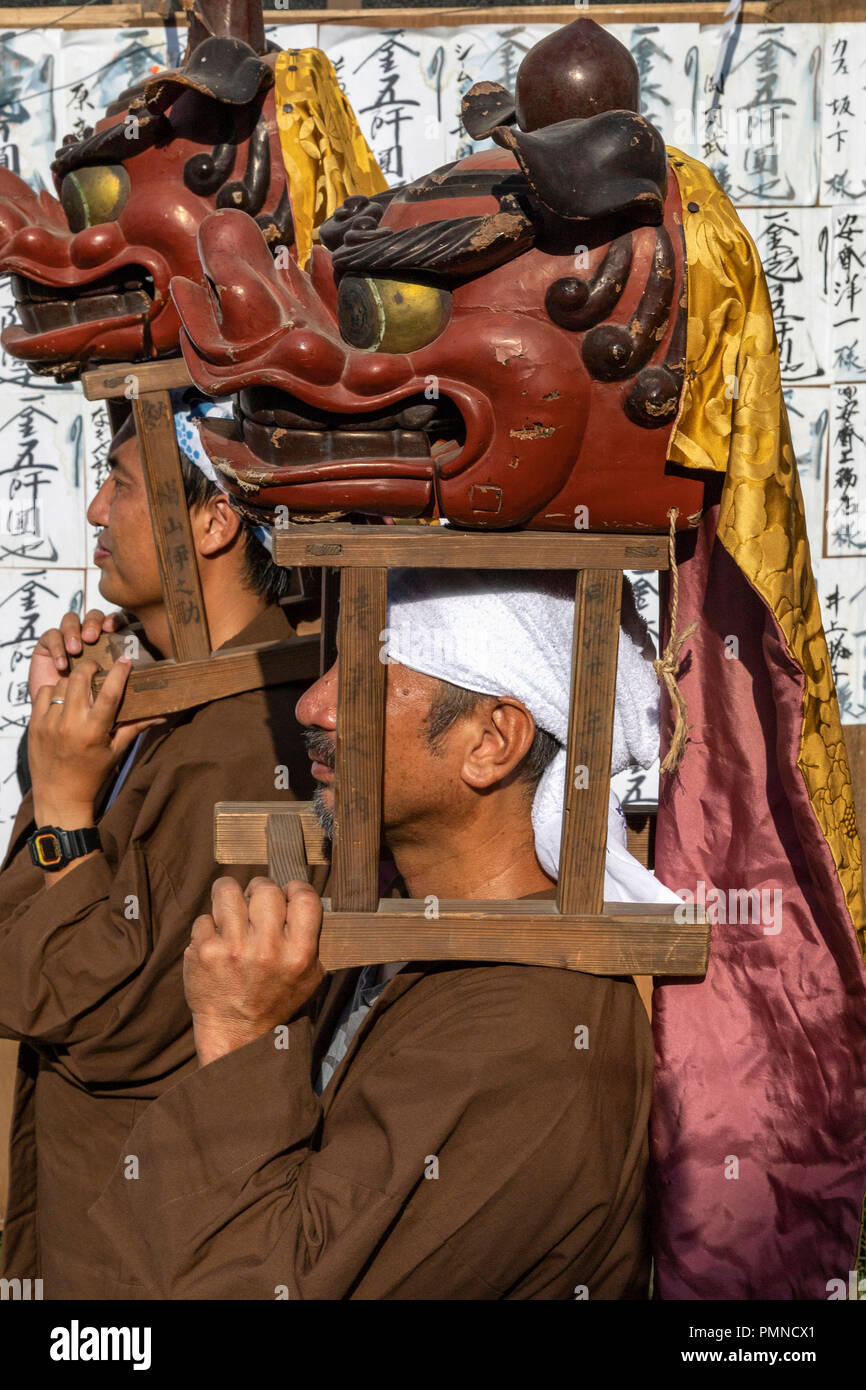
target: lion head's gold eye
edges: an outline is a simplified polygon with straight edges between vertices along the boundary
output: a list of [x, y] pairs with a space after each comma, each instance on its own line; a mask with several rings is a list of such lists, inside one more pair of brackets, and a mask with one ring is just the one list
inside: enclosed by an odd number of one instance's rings
[[66, 175], [61, 182], [61, 200], [71, 232], [78, 232], [94, 225], [114, 220], [119, 216], [129, 197], [130, 187], [129, 175], [121, 164], [84, 166]]
[[433, 341], [442, 331], [449, 318], [451, 297], [447, 291], [422, 283], [365, 276], [345, 276], [340, 283], [338, 293], [338, 321], [342, 338], [355, 348], [394, 353], [405, 353], [415, 351]]

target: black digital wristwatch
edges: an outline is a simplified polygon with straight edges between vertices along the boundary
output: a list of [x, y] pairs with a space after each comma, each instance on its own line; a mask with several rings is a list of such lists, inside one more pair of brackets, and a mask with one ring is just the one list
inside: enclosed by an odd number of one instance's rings
[[33, 865], [49, 872], [60, 870], [76, 859], [101, 848], [98, 829], [94, 827], [71, 830], [50, 826], [37, 828], [27, 841]]

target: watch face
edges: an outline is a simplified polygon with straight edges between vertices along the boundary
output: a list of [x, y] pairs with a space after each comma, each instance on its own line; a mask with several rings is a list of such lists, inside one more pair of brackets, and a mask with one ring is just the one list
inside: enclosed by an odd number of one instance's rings
[[57, 836], [49, 831], [35, 835], [34, 840], [36, 852], [39, 862], [44, 867], [53, 867], [63, 862], [63, 856]]

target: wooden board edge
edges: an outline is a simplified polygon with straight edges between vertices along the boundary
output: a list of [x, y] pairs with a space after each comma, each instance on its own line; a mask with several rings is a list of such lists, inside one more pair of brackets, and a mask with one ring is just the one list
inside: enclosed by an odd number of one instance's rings
[[[213, 828], [214, 858], [219, 865], [239, 863], [268, 865], [267, 822], [270, 816], [289, 815], [301, 818], [307, 862], [311, 867], [328, 864], [330, 860], [329, 841], [313, 810], [312, 803], [295, 801], [258, 803], [218, 802], [214, 805]], [[246, 822], [242, 832], [238, 836], [238, 821]]]
[[[722, 22], [726, 8], [725, 0], [703, 4], [688, 0], [673, 0], [669, 3], [605, 5], [551, 5], [473, 8], [463, 7], [419, 9], [391, 8], [363, 9], [339, 6], [291, 10], [266, 9], [263, 16], [267, 26], [299, 24], [338, 25], [372, 29], [392, 28], [409, 29], [473, 27], [498, 24], [514, 25], [567, 23], [576, 17], [589, 17], [602, 24], [694, 24], [716, 27]], [[153, 5], [119, 3], [88, 6], [49, 6], [37, 8], [10, 8], [3, 10], [4, 28], [21, 32], [55, 28], [63, 30], [139, 28], [143, 26], [163, 28], [167, 18]], [[823, 0], [820, 17], [816, 21], [814, 0], [746, 0], [741, 17], [744, 24], [856, 23], [864, 18], [859, 0]], [[188, 20], [181, 10], [170, 16], [172, 27], [184, 28]]]
[[[568, 22], [575, 17], [590, 17], [601, 23], [685, 23], [720, 24], [726, 11], [726, 0], [714, 0], [705, 4], [687, 0], [669, 0], [659, 4], [580, 5], [494, 6], [481, 8], [459, 7], [421, 9], [391, 8], [359, 9], [349, 0], [336, 0], [326, 8], [285, 9], [267, 8], [264, 12], [265, 25], [310, 24], [413, 28], [509, 23], [515, 24]], [[48, 6], [39, 9], [11, 7], [4, 11], [4, 28], [26, 30], [49, 26], [69, 30], [100, 28], [163, 27], [167, 19], [153, 3], [117, 3], [86, 6]], [[783, 22], [797, 22], [810, 17], [803, 0], [747, 0], [743, 8], [744, 23]], [[824, 0], [823, 22], [856, 20], [862, 14], [852, 0]], [[173, 26], [184, 28], [188, 20], [180, 9], [169, 17]], [[37, 13], [42, 23], [33, 24]]]
[[670, 566], [667, 536], [616, 532], [590, 533], [521, 530], [506, 532], [484, 531], [470, 532], [441, 527], [374, 527], [336, 523], [311, 523], [272, 527], [274, 561], [285, 567], [296, 565], [345, 569], [378, 567], [514, 568], [543, 569], [667, 570]]

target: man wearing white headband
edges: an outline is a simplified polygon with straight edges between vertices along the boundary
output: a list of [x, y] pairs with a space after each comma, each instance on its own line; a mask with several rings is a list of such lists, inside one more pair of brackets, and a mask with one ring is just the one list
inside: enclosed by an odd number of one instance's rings
[[[545, 968], [480, 962], [405, 962], [325, 976], [317, 956], [322, 904], [306, 883], [281, 887], [261, 878], [244, 894], [227, 879], [214, 885], [213, 914], [196, 920], [184, 975], [201, 1068], [155, 1102], [128, 1140], [142, 1163], [137, 1184], [116, 1175], [92, 1213], [153, 1296], [173, 1298], [408, 1299], [625, 1299], [646, 1297], [649, 1271], [644, 1194], [652, 1063], [649, 1023], [633, 982]], [[382, 658], [386, 661], [384, 837], [411, 898], [538, 899], [555, 894], [573, 614], [572, 576], [393, 574]], [[656, 748], [654, 676], [637, 641], [622, 635], [615, 760], [649, 762]], [[336, 665], [299, 700], [323, 824], [332, 823], [338, 673]], [[617, 898], [664, 899], [668, 892], [626, 854], [616, 830], [608, 854], [607, 892]]]
[[[557, 880], [563, 812], [574, 606], [574, 578], [571, 573], [481, 572], [398, 570], [390, 573], [386, 655], [388, 659], [469, 693], [461, 697], [444, 692], [438, 696], [433, 722], [439, 734], [443, 731], [443, 709], [456, 717], [474, 709], [473, 696], [514, 697], [522, 702], [535, 724], [536, 740], [528, 760], [531, 769], [540, 772], [532, 803], [531, 817], [536, 857], [548, 880]], [[623, 622], [619, 637], [611, 777], [635, 764], [647, 768], [659, 755], [658, 689], [647, 631], [635, 608], [630, 588], [626, 585]], [[617, 798], [611, 789], [604, 894], [606, 901], [680, 901], [626, 851], [625, 819]]]
[[[215, 874], [212, 841], [213, 804], [221, 799], [292, 799], [310, 784], [294, 708], [303, 686], [278, 686], [218, 700], [158, 721], [114, 726], [129, 664], [117, 661], [95, 701], [89, 693], [94, 664], [86, 662], [70, 675], [69, 656], [85, 654], [103, 630], [123, 630], [123, 615], [91, 610], [81, 622], [74, 612], [39, 640], [32, 660], [29, 753], [32, 787], [19, 810], [0, 877], [0, 1035], [21, 1042], [11, 1142], [10, 1189], [3, 1240], [6, 1277], [41, 1280], [45, 1300], [141, 1297], [128, 1265], [101, 1239], [86, 1212], [106, 1183], [137, 1115], [196, 1063], [191, 1023], [182, 988], [181, 962], [191, 920], [208, 905]], [[186, 495], [212, 644], [219, 647], [274, 641], [293, 630], [276, 600], [286, 579], [213, 482], [197, 469], [190, 400], [175, 402]], [[138, 445], [130, 420], [111, 442], [108, 475], [89, 507], [88, 520], [99, 531], [95, 556], [103, 598], [138, 619], [137, 638], [157, 655], [169, 655], [168, 627]], [[27, 842], [37, 827], [86, 832], [69, 861], [48, 873], [32, 863]], [[247, 883], [252, 866], [236, 866], [238, 883]]]

